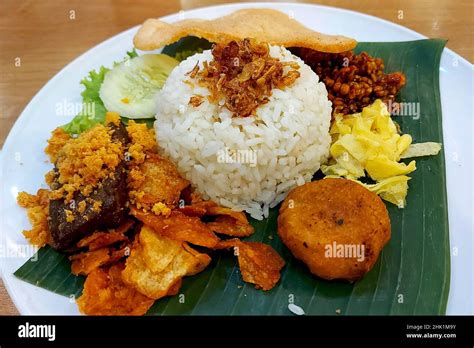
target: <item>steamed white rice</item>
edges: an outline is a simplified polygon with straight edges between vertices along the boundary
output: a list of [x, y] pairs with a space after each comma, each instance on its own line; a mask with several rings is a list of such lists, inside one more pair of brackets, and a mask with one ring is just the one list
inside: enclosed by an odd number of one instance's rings
[[245, 210], [253, 217], [259, 220], [267, 216], [269, 209], [283, 200], [290, 189], [310, 181], [313, 175], [327, 158], [331, 139], [329, 133], [331, 106], [324, 83], [319, 82], [318, 76], [300, 59], [282, 47], [271, 46], [270, 55], [283, 61], [293, 61], [300, 65], [300, 76], [293, 85], [282, 90], [274, 88], [269, 103], [259, 106], [255, 116], [245, 118], [233, 117], [229, 110], [219, 105], [210, 104], [207, 99], [198, 107], [189, 106], [190, 97], [194, 95], [206, 96], [210, 94], [208, 90], [195, 84], [191, 86], [183, 81], [193, 81], [187, 74], [199, 62], [201, 69], [203, 61], [213, 60], [210, 50], [189, 57], [173, 70], [158, 96], [155, 127], [160, 151], [175, 162], [181, 174], [192, 183], [204, 198], [213, 200], [221, 205], [238, 210]]

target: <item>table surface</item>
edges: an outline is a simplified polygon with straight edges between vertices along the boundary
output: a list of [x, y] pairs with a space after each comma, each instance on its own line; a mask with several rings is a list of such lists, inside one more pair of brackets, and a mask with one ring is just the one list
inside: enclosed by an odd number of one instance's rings
[[[141, 23], [148, 17], [158, 17], [193, 8], [218, 4], [236, 2], [223, 0], [168, 0], [164, 1], [142, 0], [110, 0], [94, 1], [74, 0], [64, 1], [50, 0], [34, 1], [2, 0], [0, 15], [0, 120], [0, 149], [13, 123], [29, 101], [43, 85], [68, 63], [81, 54], [102, 41], [124, 30]], [[405, 26], [429, 37], [449, 38], [447, 46], [471, 62], [474, 62], [473, 29], [472, 31], [473, 3], [469, 0], [386, 0], [382, 1], [362, 0], [321, 0], [317, 1], [293, 1], [315, 3], [349, 9], [379, 17]], [[0, 279], [0, 315], [18, 314]], [[16, 58], [21, 58], [21, 67], [15, 67]]]

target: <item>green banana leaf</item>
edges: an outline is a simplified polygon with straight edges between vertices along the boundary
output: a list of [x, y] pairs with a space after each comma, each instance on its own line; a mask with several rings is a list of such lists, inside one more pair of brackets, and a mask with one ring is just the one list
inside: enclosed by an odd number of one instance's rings
[[[311, 275], [304, 265], [292, 257], [277, 236], [277, 208], [271, 210], [269, 218], [263, 221], [251, 220], [256, 232], [249, 240], [264, 242], [271, 245], [286, 261], [279, 284], [270, 291], [264, 292], [242, 281], [235, 257], [230, 252], [212, 252], [212, 264], [202, 273], [185, 279], [179, 295], [158, 300], [149, 311], [149, 315], [291, 315], [287, 304], [294, 303], [310, 315], [376, 315], [445, 314], [449, 289], [450, 273], [450, 262], [444, 153], [440, 155], [417, 159], [417, 169], [411, 176], [406, 208], [401, 210], [387, 202], [392, 227], [392, 237], [373, 269], [361, 280], [354, 283], [321, 280]], [[439, 82], [439, 63], [445, 40], [432, 39], [408, 42], [386, 43], [359, 43], [356, 49], [384, 59], [386, 72], [403, 71], [407, 77], [407, 84], [400, 94], [400, 101], [416, 103], [420, 106], [420, 118], [404, 116], [395, 117], [403, 132], [411, 134], [415, 142], [433, 141], [443, 143]], [[27, 261], [15, 274], [18, 278], [65, 296], [80, 295], [84, 278], [72, 276], [69, 271], [70, 264], [65, 256], [49, 248], [42, 248], [38, 253], [36, 262]]]

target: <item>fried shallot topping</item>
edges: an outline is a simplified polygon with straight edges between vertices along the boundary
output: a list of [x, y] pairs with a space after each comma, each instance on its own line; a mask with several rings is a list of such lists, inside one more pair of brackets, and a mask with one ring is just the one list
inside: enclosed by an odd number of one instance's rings
[[[299, 76], [299, 64], [291, 62], [282, 62], [278, 59], [270, 56], [268, 44], [255, 42], [248, 39], [240, 41], [231, 41], [226, 44], [215, 44], [212, 49], [213, 60], [209, 62], [205, 61], [201, 70], [198, 65], [188, 74], [192, 78], [196, 78], [199, 84], [207, 88], [211, 93], [208, 99], [211, 103], [218, 103], [223, 100], [224, 106], [234, 113], [234, 116], [245, 117], [255, 114], [255, 110], [260, 106], [268, 102], [273, 88], [281, 89], [294, 83]], [[191, 97], [190, 104], [195, 106], [198, 104], [196, 97]], [[289, 66], [289, 70], [284, 68]]]

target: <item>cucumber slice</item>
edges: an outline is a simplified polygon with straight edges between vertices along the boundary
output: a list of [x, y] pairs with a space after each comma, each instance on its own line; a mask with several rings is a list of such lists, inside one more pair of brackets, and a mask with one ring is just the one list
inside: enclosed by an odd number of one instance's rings
[[116, 112], [122, 116], [129, 118], [151, 118], [155, 116], [156, 112], [156, 94], [161, 89], [172, 70], [179, 62], [170, 56], [163, 54], [145, 54], [125, 61], [117, 65], [106, 74], [99, 93], [100, 97], [108, 111]]

